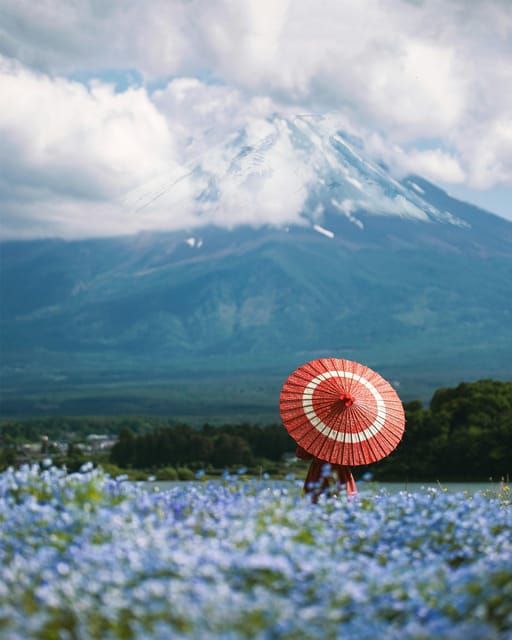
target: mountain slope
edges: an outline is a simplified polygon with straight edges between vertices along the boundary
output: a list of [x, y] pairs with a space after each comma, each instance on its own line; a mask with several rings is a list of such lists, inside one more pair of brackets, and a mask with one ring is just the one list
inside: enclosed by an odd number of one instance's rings
[[[152, 380], [249, 378], [273, 380], [269, 397], [276, 406], [280, 381], [294, 367], [317, 356], [332, 355], [360, 360], [399, 382], [404, 397], [427, 396], [438, 386], [481, 377], [510, 377], [511, 341], [512, 223], [456, 200], [423, 179], [413, 176], [399, 183], [365, 159], [340, 135], [324, 139], [316, 132], [305, 134], [303, 124], [287, 131], [298, 149], [306, 147], [318, 179], [311, 187], [300, 224], [287, 226], [238, 226], [228, 230], [212, 226], [171, 233], [145, 233], [130, 237], [73, 241], [46, 240], [1, 243], [1, 336], [4, 413], [17, 412], [17, 400], [42, 390], [47, 394], [77, 384], [95, 387], [125, 380], [138, 387]], [[219, 207], [226, 179], [248, 180], [256, 172], [269, 170], [265, 154], [280, 140], [278, 134], [256, 148], [234, 147], [230, 173], [206, 174], [203, 167], [196, 167], [200, 187], [206, 179], [211, 190], [198, 190], [198, 203]]]

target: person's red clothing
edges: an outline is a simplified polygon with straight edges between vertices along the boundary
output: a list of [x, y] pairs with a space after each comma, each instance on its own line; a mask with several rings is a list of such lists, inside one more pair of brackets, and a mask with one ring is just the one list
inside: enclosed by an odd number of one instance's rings
[[349, 496], [353, 495], [357, 493], [357, 488], [349, 466], [338, 464], [330, 464], [332, 473], [330, 476], [322, 477], [322, 470], [326, 462], [316, 458], [300, 446], [296, 449], [296, 456], [303, 460], [312, 460], [304, 483], [304, 489], [306, 493], [312, 493], [312, 502], [317, 502], [319, 495], [332, 485], [332, 476], [336, 475], [340, 484], [345, 484], [347, 492]]

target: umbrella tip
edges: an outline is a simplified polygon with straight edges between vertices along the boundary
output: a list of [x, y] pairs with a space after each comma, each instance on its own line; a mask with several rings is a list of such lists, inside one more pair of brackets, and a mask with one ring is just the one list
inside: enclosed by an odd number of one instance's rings
[[346, 392], [344, 392], [339, 395], [339, 401], [343, 404], [345, 408], [349, 407], [355, 402], [355, 398], [350, 394]]

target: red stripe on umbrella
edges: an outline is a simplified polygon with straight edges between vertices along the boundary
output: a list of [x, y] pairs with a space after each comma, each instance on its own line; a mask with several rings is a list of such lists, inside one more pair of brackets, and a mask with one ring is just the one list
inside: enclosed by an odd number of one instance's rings
[[394, 450], [402, 438], [405, 425], [404, 410], [399, 397], [391, 385], [375, 371], [359, 363], [344, 359], [324, 358], [305, 363], [290, 375], [283, 386], [280, 398], [280, 410], [284, 426], [299, 445], [318, 459], [335, 464], [354, 466], [368, 464], [382, 459]]

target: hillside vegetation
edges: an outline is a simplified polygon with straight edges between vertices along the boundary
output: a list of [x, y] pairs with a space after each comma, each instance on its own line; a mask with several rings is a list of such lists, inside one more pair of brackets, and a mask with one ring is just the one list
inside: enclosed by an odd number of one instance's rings
[[[329, 354], [362, 362], [392, 381], [398, 381], [403, 399], [429, 399], [437, 388], [483, 377], [501, 379], [509, 376], [512, 347], [510, 336], [510, 283], [512, 279], [512, 223], [455, 200], [419, 178], [414, 180], [432, 206], [453, 216], [430, 219], [425, 207], [425, 220], [360, 212], [356, 226], [326, 198], [322, 223], [333, 236], [320, 235], [310, 223], [287, 228], [238, 226], [229, 231], [211, 226], [195, 230], [193, 239], [185, 231], [65, 242], [52, 239], [0, 243], [2, 354], [0, 370], [2, 393], [1, 415], [95, 415], [130, 413], [180, 416], [190, 422], [197, 417], [248, 415], [246, 399], [218, 391], [219, 382], [245, 380], [245, 396], [254, 381], [274, 378], [272, 390], [256, 400], [268, 402], [264, 412], [250, 411], [250, 420], [272, 422], [271, 408], [283, 377], [306, 361]], [[194, 391], [197, 384], [202, 388], [190, 406], [181, 393]]]

